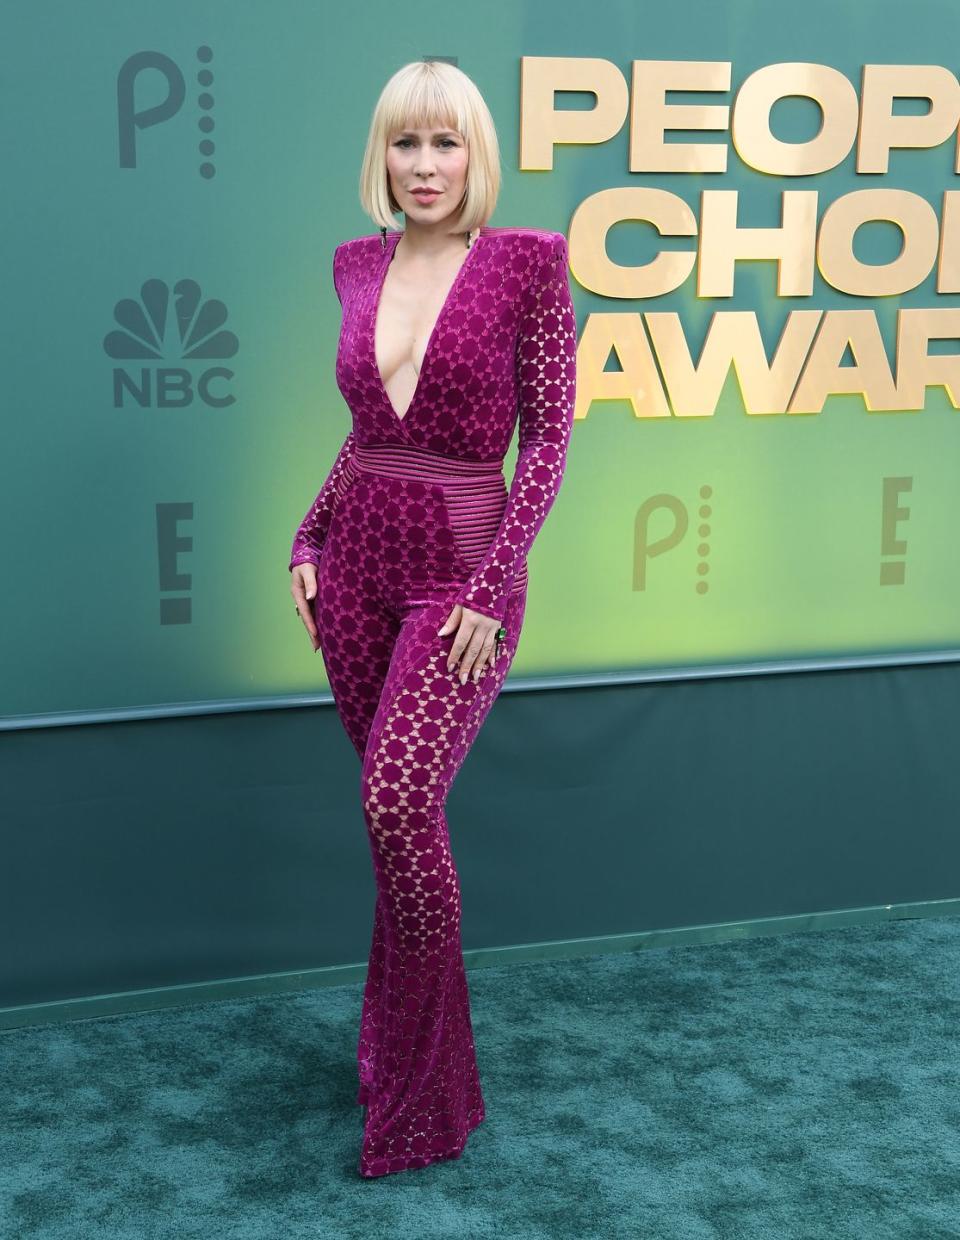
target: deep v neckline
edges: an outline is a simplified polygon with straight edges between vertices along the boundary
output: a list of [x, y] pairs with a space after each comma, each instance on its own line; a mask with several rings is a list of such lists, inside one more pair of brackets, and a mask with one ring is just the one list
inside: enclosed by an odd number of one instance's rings
[[403, 414], [398, 413], [388, 394], [376, 356], [376, 334], [378, 315], [387, 273], [393, 260], [398, 242], [403, 233], [399, 231], [392, 235], [389, 246], [385, 248], [374, 294], [370, 321], [369, 340], [370, 354], [378, 388], [388, 409], [397, 423], [403, 426], [408, 420], [416, 405], [421, 391], [424, 375], [428, 368], [434, 341], [446, 312], [460, 286], [465, 273], [486, 230], [481, 227], [458, 270], [446, 294], [427, 340], [419, 373], [412, 397]]

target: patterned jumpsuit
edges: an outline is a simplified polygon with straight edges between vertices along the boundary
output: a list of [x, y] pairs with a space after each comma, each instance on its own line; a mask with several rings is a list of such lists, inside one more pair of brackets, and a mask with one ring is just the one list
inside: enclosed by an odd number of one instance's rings
[[[370, 1178], [461, 1156], [469, 1134], [485, 1117], [462, 953], [460, 889], [444, 813], [448, 791], [504, 681], [516, 650], [525, 609], [528, 553], [559, 490], [572, 428], [576, 377], [576, 323], [567, 276], [567, 244], [563, 234], [527, 228], [482, 227], [455, 277], [430, 335], [412, 402], [401, 418], [388, 398], [375, 357], [374, 332], [381, 290], [401, 232], [360, 236], [336, 247], [333, 280], [343, 311], [336, 363], [337, 384], [352, 414], [352, 426], [318, 495], [295, 534], [289, 568], [308, 561], [318, 567], [314, 613], [320, 647], [339, 717], [361, 760], [361, 799], [378, 891], [360, 1024], [358, 1103], [367, 1105], [359, 1173]], [[494, 664], [464, 684], [446, 665], [456, 631], [438, 636], [455, 602], [500, 621], [507, 631]], [[519, 417], [518, 459], [508, 495], [502, 464]]]

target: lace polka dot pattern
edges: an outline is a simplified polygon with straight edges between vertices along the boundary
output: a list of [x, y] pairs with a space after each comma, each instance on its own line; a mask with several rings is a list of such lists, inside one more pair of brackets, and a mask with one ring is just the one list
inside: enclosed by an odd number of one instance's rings
[[[516, 653], [526, 605], [529, 551], [559, 490], [572, 428], [575, 393], [576, 324], [569, 290], [565, 237], [541, 230], [482, 228], [453, 282], [429, 338], [413, 399], [401, 417], [392, 406], [380, 376], [373, 347], [377, 305], [400, 234], [355, 238], [336, 247], [333, 281], [343, 309], [335, 374], [353, 422], [320, 490], [294, 535], [289, 567], [311, 562], [318, 571], [313, 609], [322, 656], [339, 716], [361, 762], [360, 791], [377, 892], [357, 1049], [358, 1103], [367, 1107], [358, 1171], [367, 1179], [461, 1157], [470, 1133], [485, 1117], [461, 941], [461, 896], [445, 810], [450, 787], [503, 685]], [[506, 632], [495, 660], [461, 685], [458, 667], [447, 668], [456, 633], [438, 634], [457, 604], [500, 622]], [[504, 457], [519, 419], [518, 457], [509, 492], [502, 472]]]

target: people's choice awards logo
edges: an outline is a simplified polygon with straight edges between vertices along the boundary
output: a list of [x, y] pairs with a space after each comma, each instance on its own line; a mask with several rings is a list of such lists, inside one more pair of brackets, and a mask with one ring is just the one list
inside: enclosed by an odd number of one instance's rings
[[[553, 170], [555, 148], [625, 142], [627, 183], [598, 187], [575, 206], [568, 232], [570, 267], [580, 285], [612, 305], [588, 315], [578, 346], [576, 418], [583, 419], [596, 401], [628, 401], [636, 418], [710, 419], [717, 414], [731, 368], [739, 387], [743, 412], [751, 418], [821, 414], [830, 396], [858, 395], [867, 414], [908, 414], [926, 408], [927, 387], [942, 388], [954, 409], [960, 408], [960, 358], [940, 345], [960, 335], [960, 308], [950, 300], [960, 293], [960, 190], [952, 187], [960, 173], [960, 82], [952, 68], [933, 64], [863, 64], [856, 84], [830, 64], [782, 62], [752, 68], [733, 94], [731, 61], [634, 60], [629, 81], [618, 64], [598, 58], [522, 57], [521, 67], [520, 169]], [[608, 234], [625, 221], [643, 225], [667, 243], [643, 263], [618, 263], [608, 253]], [[822, 122], [812, 137], [788, 141], [774, 132], [773, 110], [794, 99], [814, 104]], [[853, 246], [859, 232], [875, 226], [896, 230], [899, 252], [880, 262], [868, 261]], [[728, 309], [738, 278], [751, 294], [750, 264], [767, 262], [776, 280], [774, 296], [755, 297], [755, 305]], [[908, 170], [923, 165], [889, 160], [897, 152], [934, 152], [922, 194]], [[743, 218], [763, 207], [766, 198], [776, 205], [777, 223], [758, 227]], [[643, 308], [646, 303], [683, 290], [682, 311]], [[687, 337], [691, 319], [698, 326], [710, 314], [699, 355]], [[669, 93], [716, 95], [717, 103], [672, 102]], [[707, 183], [735, 169], [743, 180], [732, 188]], [[696, 131], [721, 131], [721, 141], [690, 141]], [[561, 101], [565, 92], [577, 92], [586, 102], [576, 109]], [[643, 180], [663, 173], [675, 178], [661, 187]], [[901, 110], [906, 101], [922, 101], [923, 112]], [[622, 367], [604, 369], [613, 350]], [[850, 172], [863, 182], [846, 189]], [[731, 152], [742, 167], [728, 169]], [[616, 300], [635, 303], [621, 311]]]

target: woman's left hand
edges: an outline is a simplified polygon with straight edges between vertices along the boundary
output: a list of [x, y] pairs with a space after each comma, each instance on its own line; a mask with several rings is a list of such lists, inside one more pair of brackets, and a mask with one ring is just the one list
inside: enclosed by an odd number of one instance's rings
[[500, 621], [456, 604], [438, 634], [443, 637], [456, 628], [457, 630], [447, 661], [447, 671], [453, 670], [459, 662], [459, 675], [461, 684], [466, 683], [467, 677], [472, 674], [475, 683], [485, 668], [496, 661], [496, 645], [495, 636], [501, 625]]

